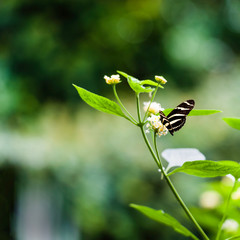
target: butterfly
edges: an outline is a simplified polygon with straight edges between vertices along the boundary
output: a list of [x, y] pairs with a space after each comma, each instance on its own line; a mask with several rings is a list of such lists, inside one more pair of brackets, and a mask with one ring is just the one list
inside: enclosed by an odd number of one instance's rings
[[172, 136], [174, 132], [179, 130], [182, 128], [186, 121], [186, 117], [193, 108], [194, 108], [195, 102], [195, 101], [191, 99], [185, 101], [180, 104], [170, 112], [167, 116], [161, 111], [159, 111], [160, 115], [160, 120], [162, 124], [166, 127]]

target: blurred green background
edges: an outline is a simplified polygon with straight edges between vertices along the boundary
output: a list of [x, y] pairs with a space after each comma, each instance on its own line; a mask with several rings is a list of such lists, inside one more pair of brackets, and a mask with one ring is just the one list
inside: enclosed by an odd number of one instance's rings
[[[121, 70], [140, 79], [153, 79], [155, 75], [162, 75], [169, 81], [163, 90], [159, 91], [157, 98], [164, 108], [172, 107], [189, 98], [195, 99], [197, 109], [223, 109], [223, 113], [210, 116], [189, 118], [187, 125], [173, 137], [169, 135], [159, 138], [159, 149], [183, 147], [192, 147], [197, 148], [206, 155], [206, 159], [219, 160], [239, 160], [239, 133], [222, 122], [222, 117], [239, 117], [240, 113], [239, 97], [240, 87], [240, 0], [213, 1], [167, 0], [107, 0], [103, 1], [91, 0], [53, 0], [49, 1], [9, 0], [0, 3], [0, 162], [0, 239], [37, 240], [74, 240], [181, 239], [185, 239], [170, 229], [151, 221], [129, 207], [129, 203], [136, 203], [164, 210], [174, 216], [194, 232], [194, 228], [189, 222], [160, 177], [155, 165], [145, 147], [139, 130], [124, 119], [98, 112], [84, 104], [73, 87], [72, 83], [113, 99], [111, 88], [105, 84], [103, 76], [114, 74], [116, 70]], [[177, 173], [172, 179], [183, 198], [189, 206], [198, 206], [200, 193], [206, 188], [206, 182], [202, 179]], [[134, 98], [125, 81], [119, 87], [119, 94], [128, 109], [136, 115]]]

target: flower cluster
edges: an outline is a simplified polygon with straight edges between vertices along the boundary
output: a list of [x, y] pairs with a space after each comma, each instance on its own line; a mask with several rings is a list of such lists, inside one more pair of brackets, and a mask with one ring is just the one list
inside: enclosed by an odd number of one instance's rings
[[144, 107], [143, 108], [145, 112], [148, 111], [148, 113], [157, 114], [160, 112], [158, 111], [162, 111], [164, 110], [159, 103], [155, 102], [150, 103], [150, 101], [142, 103], [144, 104]]
[[146, 126], [148, 129], [146, 131], [148, 134], [150, 130], [152, 130], [159, 136], [166, 135], [168, 133], [168, 129], [164, 126], [160, 120], [160, 116], [159, 116], [152, 114], [151, 115], [151, 116], [147, 118], [148, 122], [146, 125]]
[[116, 84], [121, 82], [120, 79], [120, 75], [118, 74], [114, 75], [111, 75], [111, 77], [109, 77], [105, 75], [104, 78], [106, 82], [106, 83], [111, 85], [112, 84]]
[[159, 111], [163, 111], [164, 110], [159, 103], [155, 102], [149, 103], [151, 102], [144, 102], [144, 107], [143, 107], [145, 112], [147, 111], [150, 115], [147, 119], [148, 123], [146, 125], [147, 128], [146, 133], [149, 133], [150, 131], [151, 130], [155, 132], [158, 136], [165, 135], [166, 135], [168, 131], [166, 127], [164, 126], [160, 120], [160, 116], [158, 115]]

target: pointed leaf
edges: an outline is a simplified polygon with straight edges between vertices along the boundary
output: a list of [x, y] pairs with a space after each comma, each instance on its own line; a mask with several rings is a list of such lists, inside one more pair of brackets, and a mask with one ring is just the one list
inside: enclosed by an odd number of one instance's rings
[[240, 118], [223, 118], [223, 119], [227, 124], [233, 128], [240, 130]]
[[127, 77], [131, 76], [126, 73], [121, 71], [117, 71], [117, 72], [126, 78], [129, 78]]
[[157, 86], [161, 88], [165, 88], [164, 87], [160, 85], [160, 84], [151, 80], [141, 80], [140, 83], [142, 85], [149, 85], [157, 87]]
[[198, 238], [174, 218], [168, 214], [163, 212], [162, 210], [156, 210], [145, 206], [134, 204], [130, 204], [130, 206], [141, 212], [141, 213], [145, 215], [149, 218], [153, 220], [168, 226], [173, 228], [175, 231], [185, 236], [190, 237], [193, 239], [197, 240]]
[[84, 89], [73, 84], [73, 85], [77, 90], [80, 96], [87, 104], [96, 109], [100, 111], [116, 115], [127, 118], [126, 117], [122, 111], [118, 104], [106, 98], [88, 91]]
[[209, 115], [222, 112], [221, 110], [205, 109], [193, 109], [189, 114], [189, 116], [196, 116], [205, 115]]
[[229, 174], [233, 175], [236, 179], [240, 178], [240, 164], [236, 162], [232, 161], [219, 161], [217, 162], [209, 160], [201, 160], [199, 161], [185, 162], [182, 167], [180, 167], [174, 170], [170, 173], [167, 175], [171, 175], [177, 172], [182, 172], [200, 177], [213, 177], [224, 176], [228, 174]]
[[139, 80], [123, 72], [119, 71], [117, 71], [118, 73], [127, 78], [128, 83], [129, 85], [132, 89], [134, 91], [138, 94], [143, 92], [148, 93], [153, 91], [154, 89], [150, 87], [144, 87]]
[[[218, 110], [214, 110], [198, 109], [194, 109], [192, 110], [191, 111], [188, 116], [196, 116], [205, 115], [209, 115], [221, 112], [223, 111]], [[163, 111], [165, 115], [167, 115], [174, 109], [172, 108], [168, 109], [166, 109]]]
[[240, 239], [240, 235], [235, 235], [237, 236], [233, 236], [229, 238], [228, 238], [224, 240], [239, 240]]
[[[158, 83], [148, 79], [146, 80], [139, 81], [141, 85], [145, 85], [158, 86], [161, 88], [163, 88], [163, 86], [162, 86]], [[135, 78], [131, 76], [126, 73], [125, 73], [121, 71], [117, 71], [117, 72], [126, 78], [130, 77], [133, 78]]]

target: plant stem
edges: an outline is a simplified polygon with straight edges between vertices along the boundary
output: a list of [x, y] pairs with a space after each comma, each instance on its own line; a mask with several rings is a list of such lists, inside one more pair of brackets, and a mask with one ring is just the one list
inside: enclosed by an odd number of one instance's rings
[[237, 184], [237, 180], [235, 180], [234, 184], [228, 196], [224, 212], [223, 216], [219, 224], [218, 231], [217, 233], [216, 240], [219, 240], [221, 234], [222, 226], [227, 216], [227, 213], [231, 199], [232, 194], [235, 189], [235, 188]]
[[163, 170], [162, 166], [155, 154], [148, 140], [144, 131], [143, 126], [141, 126], [140, 129], [141, 129], [142, 135], [147, 146], [152, 156], [158, 167], [162, 172]]
[[139, 126], [143, 126], [143, 124], [141, 118], [140, 102], [139, 98], [139, 94], [136, 94], [137, 109], [138, 120], [139, 122]]
[[154, 134], [154, 146], [156, 151], [156, 155], [152, 148], [146, 135], [144, 131], [144, 125], [141, 120], [140, 106], [139, 99], [139, 95], [136, 95], [137, 99], [137, 110], [139, 122], [139, 126], [141, 130], [142, 135], [147, 146], [152, 156], [158, 167], [161, 171], [169, 186], [174, 195], [187, 215], [194, 224], [198, 230], [199, 232], [205, 240], [209, 240], [208, 236], [205, 233], [193, 216], [181, 198], [177, 192], [170, 179], [165, 172], [162, 165], [159, 155], [156, 143], [156, 134]]
[[122, 103], [119, 97], [118, 96], [116, 89], [116, 84], [111, 85], [113, 86], [113, 91], [116, 98], [119, 104], [124, 110], [127, 114], [128, 115], [127, 119], [133, 123], [135, 125], [137, 125], [138, 124], [136, 120], [134, 118], [128, 111]]
[[159, 85], [159, 83], [157, 87], [156, 87], [151, 99], [148, 107], [146, 111], [144, 116], [143, 121], [144, 122], [148, 113], [149, 108], [154, 99], [158, 89]]

